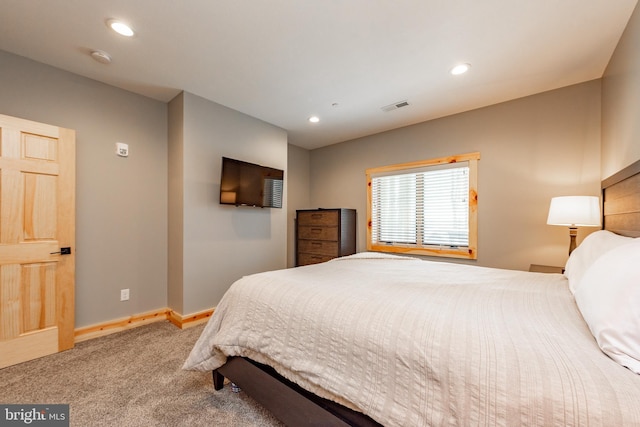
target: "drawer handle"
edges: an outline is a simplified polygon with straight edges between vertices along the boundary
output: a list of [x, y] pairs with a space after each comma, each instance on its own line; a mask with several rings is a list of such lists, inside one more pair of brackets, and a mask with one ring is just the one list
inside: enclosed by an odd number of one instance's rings
[[322, 229], [316, 228], [315, 229], [311, 229], [312, 232], [315, 233], [321, 233], [322, 231]]
[[317, 213], [311, 215], [313, 219], [314, 218], [322, 218], [323, 214]]
[[311, 245], [314, 246], [322, 246], [322, 243], [320, 242], [311, 242]]

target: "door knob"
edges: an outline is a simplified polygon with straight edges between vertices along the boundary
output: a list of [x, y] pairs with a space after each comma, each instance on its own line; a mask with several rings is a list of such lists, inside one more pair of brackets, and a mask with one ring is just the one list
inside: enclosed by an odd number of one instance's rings
[[67, 255], [71, 254], [71, 247], [64, 247], [59, 249], [61, 250], [57, 252], [53, 252], [49, 254], [56, 254]]

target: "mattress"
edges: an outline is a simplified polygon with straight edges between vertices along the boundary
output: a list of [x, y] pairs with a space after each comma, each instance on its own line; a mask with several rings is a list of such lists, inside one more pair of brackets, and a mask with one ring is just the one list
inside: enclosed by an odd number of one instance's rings
[[516, 425], [609, 426], [640, 425], [640, 376], [615, 363], [600, 350], [578, 310], [564, 275], [504, 270], [373, 253], [362, 253], [319, 264], [246, 276], [233, 284], [221, 301], [185, 363], [184, 369], [207, 371], [221, 367], [229, 356], [243, 356], [275, 368], [281, 375], [321, 397], [326, 398], [366, 414], [384, 426], [478, 425]]

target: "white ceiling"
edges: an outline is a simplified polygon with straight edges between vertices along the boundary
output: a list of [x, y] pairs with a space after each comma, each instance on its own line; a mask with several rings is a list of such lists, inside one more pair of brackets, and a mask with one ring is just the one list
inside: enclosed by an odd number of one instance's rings
[[[638, 0], [234, 0], [0, 0], [0, 49], [166, 102], [184, 90], [286, 129], [290, 143], [310, 149], [601, 77]], [[130, 40], [110, 31], [105, 23], [108, 18], [120, 18], [137, 30]], [[94, 49], [104, 50], [114, 58], [110, 65], [99, 64], [88, 55]], [[455, 77], [448, 70], [461, 61], [473, 64], [470, 73]], [[381, 107], [406, 99], [410, 106], [384, 113]], [[322, 119], [315, 125], [306, 120], [313, 114]]]

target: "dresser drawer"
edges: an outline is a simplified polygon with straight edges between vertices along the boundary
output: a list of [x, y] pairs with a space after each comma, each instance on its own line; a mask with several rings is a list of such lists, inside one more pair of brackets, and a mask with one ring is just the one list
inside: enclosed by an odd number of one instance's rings
[[338, 209], [312, 209], [296, 210], [296, 266], [300, 266], [325, 262], [340, 256], [350, 255], [356, 252], [356, 213], [355, 209], [336, 208]]
[[323, 240], [327, 240], [338, 241], [338, 227], [302, 226], [298, 226], [298, 239]]
[[334, 256], [300, 253], [298, 256], [298, 261], [300, 266], [319, 263], [328, 261], [335, 258]]
[[338, 241], [313, 240], [298, 240], [298, 249], [300, 253], [323, 255], [338, 256]]
[[304, 211], [298, 212], [298, 216], [297, 220], [299, 225], [304, 226], [338, 226], [339, 222], [339, 211], [335, 210], [329, 211]]

